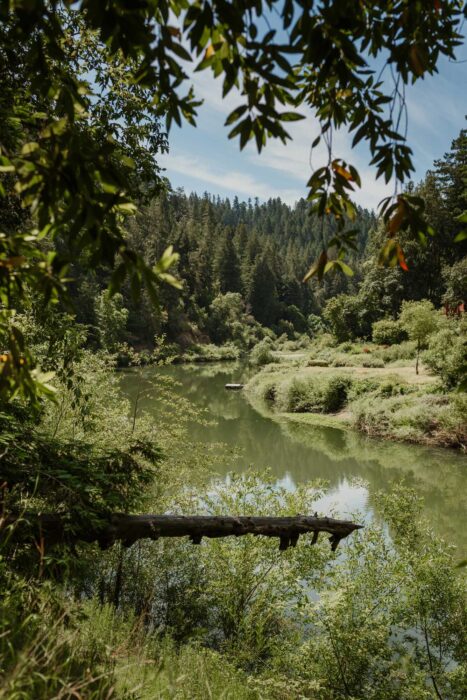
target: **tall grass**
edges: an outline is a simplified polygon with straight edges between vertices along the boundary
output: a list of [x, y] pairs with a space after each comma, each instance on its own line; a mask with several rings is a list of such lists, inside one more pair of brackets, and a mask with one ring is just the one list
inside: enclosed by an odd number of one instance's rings
[[247, 395], [272, 403], [275, 410], [285, 413], [336, 413], [345, 408], [353, 427], [370, 436], [467, 450], [467, 429], [465, 418], [467, 406], [465, 395], [461, 393], [443, 393], [434, 385], [410, 385], [396, 375], [364, 378], [353, 377], [349, 374], [315, 374], [311, 371], [294, 372], [287, 370], [260, 373], [251, 379], [247, 386]]

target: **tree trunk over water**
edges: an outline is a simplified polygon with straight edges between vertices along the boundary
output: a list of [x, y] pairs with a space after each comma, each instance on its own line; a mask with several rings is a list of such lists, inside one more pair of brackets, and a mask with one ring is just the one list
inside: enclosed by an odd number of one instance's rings
[[25, 513], [21, 517], [9, 515], [0, 522], [0, 531], [5, 535], [7, 526], [13, 526], [13, 539], [39, 539], [46, 545], [78, 541], [91, 542], [97, 541], [102, 548], [107, 548], [117, 541], [121, 541], [126, 546], [130, 546], [138, 540], [148, 538], [154, 540], [164, 537], [177, 537], [188, 536], [194, 544], [200, 544], [202, 537], [210, 537], [243, 536], [249, 534], [279, 538], [281, 551], [296, 545], [300, 534], [313, 532], [312, 545], [316, 542], [320, 532], [329, 533], [332, 551], [338, 547], [339, 541], [364, 526], [348, 521], [322, 517], [301, 515], [284, 517], [260, 516], [210, 516], [152, 515], [136, 515], [116, 514], [101, 522], [98, 528], [85, 523], [75, 525], [60, 514], [46, 514], [36, 515]]

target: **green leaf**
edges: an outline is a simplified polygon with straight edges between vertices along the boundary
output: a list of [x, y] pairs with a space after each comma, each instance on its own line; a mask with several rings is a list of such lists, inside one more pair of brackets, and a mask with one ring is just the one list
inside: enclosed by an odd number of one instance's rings
[[354, 275], [354, 271], [345, 263], [341, 260], [340, 259], [335, 261], [338, 266], [339, 266], [346, 276], [352, 276]]
[[300, 120], [305, 119], [305, 116], [295, 112], [284, 112], [279, 115], [279, 119], [282, 121], [290, 122], [291, 121], [296, 121]]

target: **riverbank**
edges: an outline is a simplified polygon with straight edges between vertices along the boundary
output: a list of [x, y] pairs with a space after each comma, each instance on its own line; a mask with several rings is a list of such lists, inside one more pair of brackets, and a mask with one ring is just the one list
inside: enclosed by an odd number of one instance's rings
[[277, 363], [267, 365], [251, 378], [245, 389], [245, 395], [251, 401], [263, 401], [278, 415], [293, 421], [315, 425], [320, 424], [357, 430], [371, 437], [463, 450], [467, 450], [467, 429], [465, 423], [467, 403], [464, 393], [443, 391], [440, 383], [423, 368], [418, 375], [412, 365], [378, 367], [346, 366], [335, 367], [303, 366], [301, 357], [294, 360], [290, 355], [286, 360], [282, 359]]

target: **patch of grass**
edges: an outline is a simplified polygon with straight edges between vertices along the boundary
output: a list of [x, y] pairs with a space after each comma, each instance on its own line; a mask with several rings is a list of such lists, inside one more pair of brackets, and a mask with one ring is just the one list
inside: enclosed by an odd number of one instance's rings
[[351, 405], [352, 423], [357, 429], [371, 436], [464, 449], [467, 447], [467, 427], [465, 421], [467, 402], [465, 395], [432, 393], [429, 389], [412, 388], [409, 392], [386, 383], [377, 390], [362, 396]]
[[418, 384], [411, 383], [396, 373], [383, 376], [362, 377], [349, 371], [341, 373], [307, 369], [301, 371], [281, 365], [281, 370], [260, 373], [251, 379], [245, 392], [251, 397], [268, 401], [276, 411], [282, 414], [311, 414], [327, 415], [346, 411], [343, 419], [356, 429], [370, 436], [467, 450], [467, 428], [465, 424], [465, 416], [467, 405], [465, 395], [453, 392], [444, 394], [437, 385], [432, 383]]
[[340, 353], [342, 354], [336, 354], [331, 363], [331, 366], [336, 367], [353, 367], [380, 368], [384, 368], [386, 363], [380, 358], [365, 354], [358, 354], [348, 355]]

